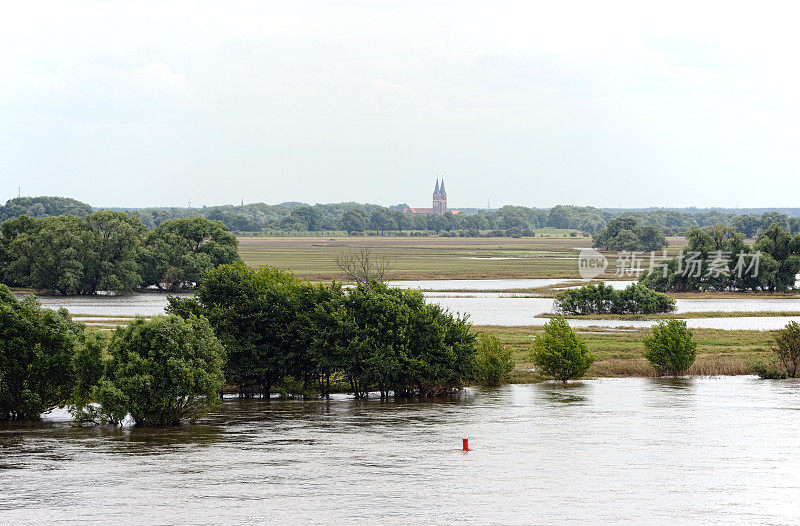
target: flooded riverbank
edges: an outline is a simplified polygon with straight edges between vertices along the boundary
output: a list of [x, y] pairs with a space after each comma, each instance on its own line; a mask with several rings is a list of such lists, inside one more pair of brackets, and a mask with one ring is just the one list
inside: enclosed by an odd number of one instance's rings
[[[432, 401], [358, 401], [339, 395], [328, 401], [226, 401], [223, 410], [195, 426], [163, 429], [74, 428], [58, 419], [31, 424], [0, 424], [0, 524], [287, 524], [308, 523], [545, 524], [578, 522], [788, 524], [800, 522], [800, 509], [796, 503], [800, 459], [792, 453], [800, 428], [800, 383], [763, 381], [750, 377], [682, 379], [608, 379], [587, 381], [566, 387], [556, 384], [516, 385], [494, 390], [472, 388], [450, 398]], [[470, 437], [471, 452], [460, 452], [461, 437]]]
[[[471, 321], [478, 325], [522, 326], [544, 324], [547, 320], [536, 316], [553, 313], [553, 299], [509, 292], [424, 292], [428, 301], [437, 303], [453, 312], [469, 314]], [[163, 293], [145, 293], [126, 296], [101, 296], [81, 297], [41, 296], [40, 300], [45, 307], [54, 308], [64, 307], [81, 322], [101, 326], [112, 326], [134, 315], [149, 316], [163, 314], [167, 303], [167, 295]], [[677, 314], [693, 312], [800, 312], [800, 298], [752, 297], [754, 298], [676, 299]], [[771, 317], [701, 318], [687, 320], [690, 327], [730, 330], [773, 330], [783, 327], [789, 321], [800, 321], [800, 317], [777, 316]], [[588, 317], [584, 319], [571, 319], [570, 324], [576, 327], [649, 327], [656, 321], [592, 319]], [[483, 285], [486, 289], [495, 290], [499, 287], [521, 288], [512, 285], [515, 281], [559, 283], [559, 280], [485, 280], [497, 282]], [[474, 287], [470, 280], [442, 280], [425, 288], [460, 289], [465, 288], [465, 282]], [[394, 282], [395, 285], [419, 289], [419, 284], [432, 282]]]

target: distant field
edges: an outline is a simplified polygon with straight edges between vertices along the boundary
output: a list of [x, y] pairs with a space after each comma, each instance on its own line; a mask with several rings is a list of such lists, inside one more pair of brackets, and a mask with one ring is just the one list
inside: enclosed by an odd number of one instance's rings
[[[377, 253], [387, 255], [395, 261], [392, 279], [489, 279], [512, 278], [578, 278], [577, 249], [591, 247], [591, 237], [569, 237], [569, 230], [562, 231], [547, 229], [533, 237], [521, 238], [398, 237], [384, 236], [360, 237], [239, 237], [239, 251], [245, 263], [251, 266], [267, 265], [290, 270], [303, 278], [324, 280], [343, 278], [335, 264], [337, 255], [347, 250], [369, 247]], [[611, 258], [604, 278], [611, 279], [615, 277], [615, 259]], [[685, 241], [681, 238], [670, 238], [670, 249], [675, 252]]]

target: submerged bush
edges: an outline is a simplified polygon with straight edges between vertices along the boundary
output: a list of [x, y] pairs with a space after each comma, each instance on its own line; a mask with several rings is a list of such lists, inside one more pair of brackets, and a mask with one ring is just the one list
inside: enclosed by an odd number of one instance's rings
[[760, 361], [753, 364], [752, 369], [754, 374], [758, 375], [761, 379], [784, 379], [788, 378], [788, 374], [784, 368], [775, 362], [770, 362]]
[[800, 372], [800, 324], [794, 321], [789, 323], [782, 329], [776, 332], [775, 343], [773, 350], [780, 364], [788, 377], [796, 378]]
[[582, 377], [594, 361], [593, 355], [589, 352], [585, 342], [576, 336], [564, 318], [557, 317], [550, 320], [544, 327], [544, 333], [535, 338], [531, 359], [544, 375], [550, 376], [565, 383], [569, 380]]
[[149, 321], [138, 319], [114, 332], [108, 347], [110, 358], [105, 364], [103, 376], [92, 389], [88, 398], [100, 405], [98, 409], [89, 409], [101, 419], [112, 424], [120, 423], [129, 413], [137, 426], [175, 425], [184, 419], [193, 420], [218, 406], [224, 381], [223, 372], [224, 349], [206, 320], [192, 317], [185, 319], [172, 315], [155, 317]]
[[509, 373], [514, 369], [514, 362], [512, 356], [511, 351], [504, 346], [496, 336], [488, 334], [480, 334], [478, 341], [477, 352], [475, 360], [475, 379], [482, 384], [488, 386], [499, 386], [509, 378]]
[[644, 356], [659, 373], [676, 376], [685, 373], [695, 361], [697, 344], [692, 338], [692, 332], [688, 329], [685, 320], [670, 320], [659, 322], [652, 330], [652, 335], [644, 339], [645, 351]]
[[574, 289], [569, 289], [560, 293], [556, 296], [555, 305], [556, 311], [561, 314], [581, 315], [598, 314], [649, 314], [675, 311], [675, 300], [664, 294], [655, 291], [639, 283], [632, 284], [622, 291], [618, 291], [602, 282], [596, 285], [589, 285]]

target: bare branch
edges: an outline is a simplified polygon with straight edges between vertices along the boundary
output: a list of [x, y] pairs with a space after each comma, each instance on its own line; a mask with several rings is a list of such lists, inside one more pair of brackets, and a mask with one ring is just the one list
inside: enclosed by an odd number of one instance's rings
[[384, 282], [389, 279], [389, 275], [393, 267], [393, 261], [389, 256], [373, 253], [370, 248], [365, 247], [357, 251], [351, 250], [342, 253], [337, 257], [336, 262], [337, 267], [346, 275], [348, 279], [360, 284], [367, 284], [372, 281]]

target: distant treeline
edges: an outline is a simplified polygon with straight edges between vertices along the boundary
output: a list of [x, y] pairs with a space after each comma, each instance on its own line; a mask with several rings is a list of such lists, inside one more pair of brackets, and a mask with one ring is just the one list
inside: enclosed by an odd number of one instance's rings
[[[377, 234], [421, 232], [471, 236], [486, 235], [530, 235], [538, 228], [572, 229], [588, 234], [596, 234], [616, 217], [636, 218], [638, 224], [655, 226], [668, 236], [682, 236], [692, 229], [718, 225], [731, 227], [749, 237], [753, 237], [776, 223], [791, 233], [800, 232], [800, 209], [766, 210], [756, 209], [748, 210], [755, 213], [740, 213], [736, 210], [666, 209], [607, 209], [559, 205], [548, 209], [508, 206], [495, 210], [463, 209], [461, 214], [438, 216], [413, 216], [402, 213], [405, 204], [384, 207], [372, 204], [342, 203], [310, 205], [297, 202], [270, 205], [262, 203], [194, 208], [116, 208], [112, 210], [135, 214], [146, 229], [153, 230], [168, 220], [199, 216], [223, 223], [231, 232], [277, 234], [312, 232], [344, 231], [353, 234], [372, 232]], [[24, 197], [10, 200], [0, 208], [0, 221], [27, 215], [35, 218], [58, 215], [72, 215], [84, 217], [99, 209], [72, 199], [56, 197]]]

